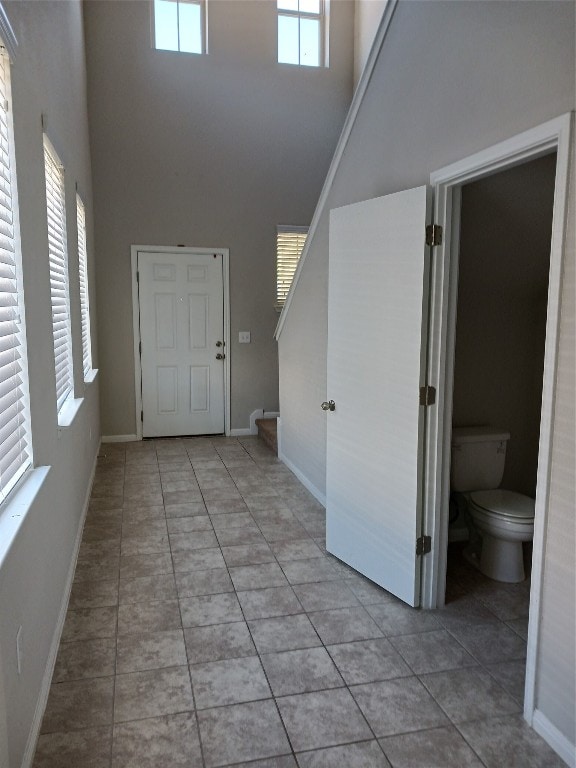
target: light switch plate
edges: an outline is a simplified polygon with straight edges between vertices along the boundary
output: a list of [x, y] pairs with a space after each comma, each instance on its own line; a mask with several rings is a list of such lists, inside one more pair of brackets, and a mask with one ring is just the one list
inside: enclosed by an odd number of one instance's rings
[[251, 335], [250, 331], [242, 331], [240, 332], [239, 333], [239, 343], [250, 343], [251, 341]]

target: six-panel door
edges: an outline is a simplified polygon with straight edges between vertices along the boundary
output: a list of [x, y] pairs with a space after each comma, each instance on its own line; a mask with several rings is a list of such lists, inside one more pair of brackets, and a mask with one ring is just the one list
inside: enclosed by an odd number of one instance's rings
[[218, 434], [224, 433], [224, 345], [223, 255], [211, 253], [161, 253], [139, 252], [138, 257], [143, 419], [143, 437]]

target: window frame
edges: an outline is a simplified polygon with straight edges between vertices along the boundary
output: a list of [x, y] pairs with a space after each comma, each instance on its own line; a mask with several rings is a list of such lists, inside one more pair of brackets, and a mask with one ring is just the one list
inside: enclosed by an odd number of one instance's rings
[[[178, 49], [158, 47], [156, 44], [156, 0], [150, 0], [151, 14], [151, 26], [152, 46], [153, 50], [195, 56], [204, 55], [208, 53], [207, 32], [208, 34], [208, 11], [207, 4], [208, 0], [171, 0], [177, 5], [177, 13], [178, 25], [177, 29], [178, 37]], [[194, 5], [200, 7], [200, 21], [201, 51], [183, 51], [180, 47], [180, 37], [179, 28], [180, 8], [181, 5]]]
[[[2, 190], [2, 225], [0, 235], [2, 269], [1, 288], [7, 288], [6, 283], [13, 283], [11, 290], [2, 290], [3, 294], [12, 298], [8, 305], [3, 302], [2, 310], [12, 308], [14, 331], [2, 335], [3, 347], [9, 335], [16, 338], [2, 351], [2, 373], [5, 374], [6, 367], [16, 364], [15, 374], [1, 377], [3, 385], [13, 377], [14, 383], [1, 397], [0, 423], [4, 423], [0, 431], [0, 504], [3, 504], [33, 466], [33, 453], [29, 388], [28, 362], [19, 213], [11, 86], [10, 58], [4, 41], [0, 39], [0, 151], [0, 166], [3, 172], [4, 186]], [[17, 449], [13, 459], [7, 467], [3, 466], [6, 458]], [[16, 427], [7, 431], [8, 424], [15, 421]], [[9, 360], [9, 355], [12, 350], [14, 359]]]
[[[276, 266], [275, 271], [276, 293], [276, 298], [275, 307], [276, 311], [281, 312], [283, 308], [292, 285], [297, 268], [304, 250], [309, 232], [309, 226], [281, 225], [277, 225], [276, 230]], [[299, 249], [297, 256], [292, 255], [285, 251], [291, 248], [292, 251]], [[293, 238], [289, 237], [294, 235], [295, 244], [290, 246], [289, 240]], [[283, 236], [287, 236], [286, 239], [288, 241], [283, 247], [282, 242]], [[288, 270], [291, 273], [288, 281], [285, 274]], [[300, 245], [299, 239], [303, 237], [303, 241]], [[282, 246], [285, 250], [284, 253], [281, 252]], [[285, 275], [281, 277], [281, 272]]]
[[69, 259], [67, 236], [65, 176], [64, 167], [48, 136], [43, 134], [46, 193], [46, 209], [48, 232], [48, 251], [50, 270], [50, 286], [55, 369], [57, 414], [60, 416], [67, 401], [74, 398], [74, 365], [72, 347], [71, 309], [70, 294]]
[[300, 10], [300, 0], [298, 0], [298, 10], [294, 11], [280, 8], [276, 0], [277, 22], [276, 26], [277, 32], [277, 59], [279, 54], [279, 21], [280, 17], [296, 18], [299, 23], [301, 19], [317, 20], [319, 23], [319, 49], [318, 64], [311, 64], [303, 63], [301, 59], [300, 40], [301, 35], [300, 22], [298, 26], [298, 63], [277, 61], [279, 64], [298, 67], [306, 67], [312, 69], [328, 68], [329, 64], [329, 49], [328, 40], [329, 18], [329, 0], [319, 0], [319, 13], [313, 13]]

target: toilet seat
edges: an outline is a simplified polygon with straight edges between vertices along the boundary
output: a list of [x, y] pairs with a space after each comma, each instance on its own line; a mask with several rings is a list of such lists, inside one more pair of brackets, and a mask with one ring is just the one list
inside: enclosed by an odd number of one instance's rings
[[535, 500], [525, 495], [511, 491], [500, 489], [495, 490], [477, 491], [470, 493], [470, 501], [479, 511], [509, 522], [517, 524], [533, 524], [535, 512]]

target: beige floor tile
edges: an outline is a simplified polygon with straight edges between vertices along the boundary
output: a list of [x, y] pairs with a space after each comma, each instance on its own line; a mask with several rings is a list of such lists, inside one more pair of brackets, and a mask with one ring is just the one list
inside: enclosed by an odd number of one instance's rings
[[112, 757], [112, 768], [161, 768], [200, 768], [202, 760], [195, 715], [189, 713], [181, 713], [131, 722], [115, 724]]
[[179, 713], [187, 711], [193, 711], [194, 707], [188, 670], [186, 666], [168, 668], [117, 675], [114, 696], [114, 722], [116, 723]]

